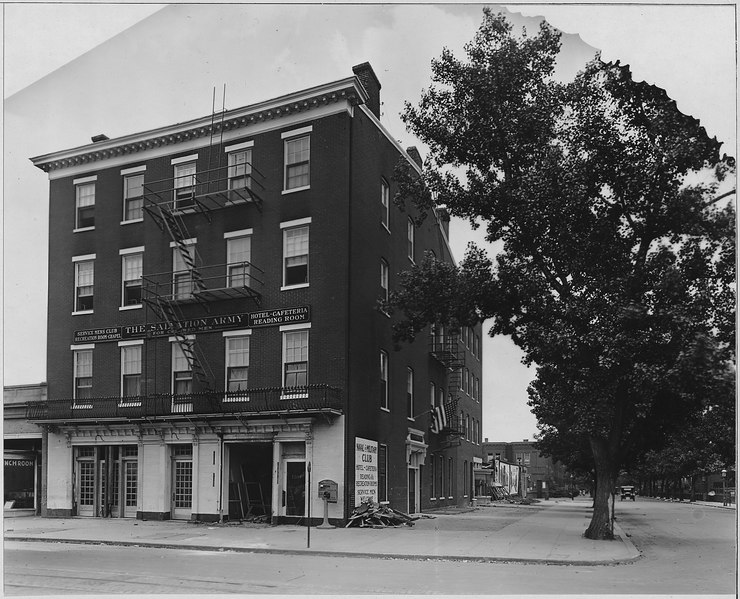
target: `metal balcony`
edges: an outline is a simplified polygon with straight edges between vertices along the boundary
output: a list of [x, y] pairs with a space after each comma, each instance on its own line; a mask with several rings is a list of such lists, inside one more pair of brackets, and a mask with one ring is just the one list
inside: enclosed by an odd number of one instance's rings
[[279, 387], [252, 389], [232, 392], [216, 391], [179, 395], [169, 394], [157, 394], [135, 397], [97, 397], [82, 399], [52, 399], [44, 401], [28, 402], [25, 415], [30, 422], [60, 424], [64, 423], [121, 422], [193, 416], [227, 416], [231, 415], [297, 417], [316, 415], [338, 416], [343, 413], [341, 390], [324, 384], [318, 384], [302, 387]]
[[250, 164], [250, 172], [234, 177], [222, 176], [228, 172], [227, 167], [202, 170], [196, 174], [151, 181], [144, 184], [143, 189], [146, 206], [158, 205], [165, 209], [174, 213], [204, 212], [221, 209], [240, 204], [251, 203], [261, 208], [264, 176]]
[[464, 355], [457, 337], [453, 336], [444, 338], [434, 337], [430, 337], [429, 350], [430, 355], [436, 359], [446, 367], [451, 370], [455, 370], [464, 366]]
[[261, 300], [261, 290], [264, 284], [262, 278], [265, 272], [250, 262], [246, 262], [200, 266], [192, 270], [174, 271], [147, 274], [142, 277], [143, 284], [144, 300], [159, 300], [184, 304], [198, 302], [206, 302], [242, 298], [253, 299], [259, 308]]

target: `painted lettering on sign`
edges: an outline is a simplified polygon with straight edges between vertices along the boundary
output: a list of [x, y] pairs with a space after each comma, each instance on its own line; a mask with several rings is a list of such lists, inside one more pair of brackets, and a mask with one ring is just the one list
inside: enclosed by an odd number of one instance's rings
[[126, 325], [107, 328], [82, 330], [74, 331], [74, 344], [95, 342], [114, 341], [152, 337], [169, 336], [175, 334], [189, 334], [245, 327], [251, 328], [310, 322], [310, 306], [300, 306], [263, 311], [214, 316], [209, 316], [201, 318], [181, 320], [173, 323], [163, 322], [133, 325]]
[[364, 501], [372, 500], [377, 503], [378, 499], [378, 442], [357, 437], [355, 439], [355, 505], [359, 505]]
[[34, 467], [34, 460], [14, 459], [4, 459], [4, 466], [9, 467]]

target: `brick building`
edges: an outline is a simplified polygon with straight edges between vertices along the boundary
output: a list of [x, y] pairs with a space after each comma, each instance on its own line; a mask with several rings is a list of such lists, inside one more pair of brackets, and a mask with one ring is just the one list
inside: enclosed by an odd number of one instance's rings
[[481, 327], [449, 332], [441, 326], [397, 350], [392, 341], [393, 318], [377, 308], [402, 272], [430, 250], [440, 259], [451, 260], [447, 224], [433, 213], [419, 225], [394, 205], [394, 169], [400, 159], [419, 172], [419, 153], [402, 148], [379, 122], [380, 84], [368, 63], [353, 68], [354, 76], [237, 109], [219, 111], [206, 117], [114, 139], [99, 134], [89, 145], [31, 158], [50, 177], [50, 249], [47, 377], [49, 399], [29, 404], [28, 418], [45, 429], [48, 482], [44, 512], [51, 516], [79, 515], [216, 521], [266, 514], [273, 522], [301, 520], [324, 513], [317, 485], [338, 491], [329, 506], [329, 518], [343, 521], [362, 498], [371, 497], [410, 512], [472, 500], [473, 462], [481, 462]]
[[500, 461], [523, 467], [524, 470], [522, 474], [528, 493], [532, 493], [539, 497], [549, 496], [550, 493], [567, 493], [570, 481], [562, 464], [542, 455], [528, 439], [515, 442], [490, 442], [486, 438], [482, 445], [485, 463], [493, 463]]

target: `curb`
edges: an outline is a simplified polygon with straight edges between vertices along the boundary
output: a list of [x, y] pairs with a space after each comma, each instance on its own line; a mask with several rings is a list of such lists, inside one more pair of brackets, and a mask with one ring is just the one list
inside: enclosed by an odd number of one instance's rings
[[620, 529], [620, 538], [638, 555], [621, 559], [599, 560], [568, 560], [541, 558], [489, 557], [477, 556], [386, 554], [366, 554], [349, 552], [303, 549], [281, 549], [195, 545], [181, 545], [170, 543], [164, 543], [133, 541], [114, 541], [83, 539], [65, 539], [5, 536], [4, 541], [54, 543], [132, 547], [143, 547], [157, 549], [178, 549], [182, 550], [226, 553], [227, 552], [240, 553], [271, 554], [353, 558], [391, 560], [422, 561], [442, 561], [488, 563], [511, 563], [541, 565], [582, 566], [601, 566], [631, 563], [642, 557], [631, 542], [627, 540]]

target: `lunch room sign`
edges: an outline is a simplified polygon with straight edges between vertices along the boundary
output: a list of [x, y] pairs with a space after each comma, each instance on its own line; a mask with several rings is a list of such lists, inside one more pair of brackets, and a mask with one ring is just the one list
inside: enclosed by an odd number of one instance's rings
[[300, 306], [270, 310], [215, 316], [206, 316], [201, 318], [185, 319], [172, 323], [162, 322], [82, 330], [74, 331], [74, 344], [110, 341], [116, 341], [149, 337], [169, 336], [175, 334], [190, 334], [213, 331], [246, 328], [252, 328], [284, 325], [310, 322], [310, 306]]

